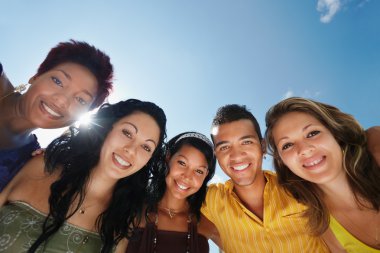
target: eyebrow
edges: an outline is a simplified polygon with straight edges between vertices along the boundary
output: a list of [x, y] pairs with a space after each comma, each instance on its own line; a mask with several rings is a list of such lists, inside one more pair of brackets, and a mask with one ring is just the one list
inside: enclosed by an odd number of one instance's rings
[[[302, 128], [302, 132], [304, 132], [308, 128], [314, 124], [311, 123]], [[290, 138], [287, 136], [285, 136], [281, 138], [277, 141], [277, 146], [282, 140]]]
[[[126, 121], [121, 123], [122, 124], [127, 124], [133, 127], [134, 128], [136, 133], [138, 133], [138, 129], [137, 126], [130, 122]], [[152, 139], [148, 139], [144, 141], [151, 142], [156, 146], [154, 147], [157, 147], [157, 143]]]
[[[240, 137], [238, 140], [240, 141], [245, 139], [254, 138], [254, 140], [256, 136], [254, 135], [247, 135]], [[215, 149], [221, 145], [229, 143], [228, 141], [221, 141], [215, 144]]]
[[[70, 74], [65, 71], [61, 69], [57, 69], [57, 71], [62, 72], [65, 77], [70, 81], [72, 81], [72, 78]], [[87, 89], [81, 90], [92, 98], [90, 99], [93, 99], [93, 95], [87, 90], [85, 90]]]
[[[208, 166], [206, 165], [207, 166], [201, 165], [199, 165], [199, 168], [205, 168], [203, 169], [208, 170]], [[179, 154], [177, 155], [181, 157], [182, 157], [187, 160], [190, 160], [188, 158], [183, 155]]]

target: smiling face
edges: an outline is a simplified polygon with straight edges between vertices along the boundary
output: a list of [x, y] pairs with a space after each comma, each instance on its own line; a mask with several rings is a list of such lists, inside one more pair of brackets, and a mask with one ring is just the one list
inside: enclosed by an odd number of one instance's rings
[[168, 164], [169, 168], [169, 172], [165, 179], [168, 193], [177, 199], [185, 199], [189, 196], [197, 192], [201, 187], [207, 175], [208, 171], [208, 166], [206, 158], [204, 154], [200, 151], [194, 147], [190, 145], [184, 145], [174, 154], [170, 158]]
[[252, 122], [246, 118], [231, 122], [222, 124], [213, 128], [213, 138], [215, 146], [215, 153], [219, 164], [222, 169], [232, 180], [236, 186], [245, 186], [252, 185], [258, 177], [263, 177], [262, 170], [263, 149]]
[[275, 145], [280, 157], [283, 162], [293, 173], [302, 178], [317, 184], [322, 184], [330, 182], [340, 176], [344, 176], [344, 171], [342, 163], [342, 150], [332, 134], [324, 125], [311, 115], [300, 112], [290, 112], [281, 117], [276, 123], [273, 128], [273, 136]]
[[160, 130], [158, 125], [154, 119], [149, 115], [138, 111], [124, 117], [114, 124], [112, 129], [108, 134], [101, 149], [99, 162], [97, 166], [97, 169], [104, 172], [108, 177], [117, 180], [128, 176], [138, 171], [146, 165], [157, 147], [159, 140]]
[[88, 69], [78, 64], [69, 62], [61, 64], [42, 74], [34, 77], [30, 79], [31, 85], [28, 90], [23, 96], [21, 104], [21, 114], [30, 121], [34, 128], [57, 128], [66, 126], [72, 124], [83, 113], [88, 111], [89, 107], [96, 97], [97, 93], [98, 85], [96, 78]]

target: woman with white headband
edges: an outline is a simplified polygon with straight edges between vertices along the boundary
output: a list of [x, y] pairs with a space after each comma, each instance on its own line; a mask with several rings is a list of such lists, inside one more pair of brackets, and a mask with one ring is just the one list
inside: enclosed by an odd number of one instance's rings
[[125, 243], [123, 249], [119, 248], [117, 252], [136, 253], [185, 252], [192, 253], [194, 252], [205, 253], [209, 252], [209, 245], [207, 240], [211, 238], [215, 243], [219, 244], [219, 236], [217, 231], [213, 224], [201, 216], [200, 209], [205, 197], [207, 189], [207, 183], [214, 176], [216, 162], [211, 141], [205, 135], [195, 132], [186, 132], [178, 135], [171, 139], [167, 145], [166, 158], [166, 166], [157, 170], [151, 181], [149, 186], [150, 196], [148, 200], [145, 215], [145, 220], [135, 232], [135, 237]]

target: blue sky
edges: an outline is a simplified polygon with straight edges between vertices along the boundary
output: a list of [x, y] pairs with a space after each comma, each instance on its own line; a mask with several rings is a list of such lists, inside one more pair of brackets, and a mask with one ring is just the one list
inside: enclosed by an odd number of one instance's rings
[[[67, 1], [49, 0], [0, 0], [1, 7], [0, 24], [1, 37], [0, 58], [6, 73], [14, 84], [25, 83], [33, 75], [50, 48], [59, 42], [71, 39], [84, 40], [108, 53], [115, 68], [115, 90], [108, 101], [115, 102], [122, 99], [133, 98], [153, 101], [164, 109], [168, 118], [168, 136], [172, 137], [182, 131], [194, 130], [209, 135], [211, 121], [218, 107], [230, 103], [246, 104], [258, 119], [264, 129], [264, 116], [268, 108], [287, 96], [302, 96], [332, 104], [354, 115], [365, 128], [379, 124], [380, 61], [380, 1], [370, 0], [315, 0], [307, 1], [213, 0], [203, 1], [197, 0], [147, 1], [97, 0]], [[59, 131], [37, 131], [43, 145], [47, 144]], [[224, 181], [223, 173], [218, 169], [216, 177]], [[272, 167], [268, 159], [264, 168]]]

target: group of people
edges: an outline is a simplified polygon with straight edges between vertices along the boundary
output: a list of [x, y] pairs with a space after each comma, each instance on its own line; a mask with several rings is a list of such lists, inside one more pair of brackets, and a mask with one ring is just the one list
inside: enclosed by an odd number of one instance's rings
[[[373, 127], [365, 131], [353, 117], [330, 105], [308, 99], [295, 97], [285, 99], [268, 110], [266, 117], [266, 130], [263, 136], [257, 120], [245, 106], [236, 104], [226, 105], [219, 108], [212, 122], [211, 139], [200, 133], [190, 131], [178, 134], [166, 142], [166, 117], [164, 111], [152, 102], [130, 99], [113, 104], [103, 103], [112, 90], [113, 68], [108, 55], [88, 43], [73, 40], [60, 43], [50, 51], [34, 76], [30, 78], [28, 91], [20, 94], [25, 85], [16, 87], [9, 81], [0, 65], [0, 252], [113, 252], [132, 253], [189, 252], [209, 253], [208, 239], [212, 240], [225, 252], [380, 252], [380, 127]], [[38, 128], [58, 128], [70, 126], [63, 134], [55, 139], [41, 152], [37, 137], [31, 132]], [[208, 184], [215, 172], [216, 161], [229, 179], [226, 183]], [[88, 124], [73, 125], [80, 115], [100, 106]], [[263, 170], [262, 163], [266, 153], [273, 156], [275, 173]]]

